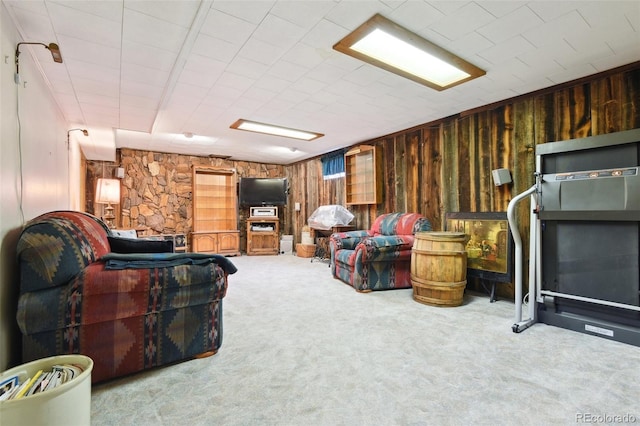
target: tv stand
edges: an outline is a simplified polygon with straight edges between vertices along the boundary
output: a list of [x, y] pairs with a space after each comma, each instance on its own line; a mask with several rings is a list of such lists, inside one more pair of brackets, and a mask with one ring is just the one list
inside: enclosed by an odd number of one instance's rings
[[279, 217], [264, 217], [258, 216], [248, 218], [246, 222], [247, 224], [247, 255], [277, 255], [279, 252]]

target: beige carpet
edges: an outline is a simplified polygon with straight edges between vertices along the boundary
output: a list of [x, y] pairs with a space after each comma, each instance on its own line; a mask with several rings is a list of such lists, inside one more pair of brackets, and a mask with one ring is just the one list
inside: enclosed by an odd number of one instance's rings
[[92, 393], [92, 425], [511, 425], [569, 425], [586, 422], [615, 423], [617, 419], [640, 421], [640, 348], [538, 323], [519, 334], [513, 334], [514, 304], [506, 300], [490, 304], [486, 295], [465, 295], [464, 306], [452, 308], [426, 306], [413, 301], [411, 289], [361, 294], [331, 276], [327, 264], [290, 255], [231, 258], [240, 271], [230, 277], [230, 286], [224, 302], [224, 341], [218, 354], [212, 357], [188, 361], [95, 386]]

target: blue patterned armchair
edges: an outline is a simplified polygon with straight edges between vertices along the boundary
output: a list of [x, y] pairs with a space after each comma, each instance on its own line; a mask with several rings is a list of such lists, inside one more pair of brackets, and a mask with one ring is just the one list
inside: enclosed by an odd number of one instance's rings
[[236, 272], [235, 266], [223, 256], [194, 253], [168, 253], [172, 248], [163, 241], [149, 241], [118, 238], [96, 217], [82, 212], [58, 211], [44, 214], [27, 223], [21, 233], [16, 250], [20, 273], [20, 293], [16, 318], [22, 334], [23, 362], [55, 355], [78, 353], [88, 355], [94, 362], [92, 381], [97, 382], [217, 351], [222, 343], [222, 300], [226, 293], [228, 275]]
[[331, 264], [331, 269], [333, 276], [352, 286], [359, 292], [404, 288], [411, 288], [410, 265], [415, 232], [432, 231], [431, 223], [424, 217], [417, 213], [390, 213], [381, 215], [375, 220], [370, 230], [359, 230], [332, 234], [330, 238]]

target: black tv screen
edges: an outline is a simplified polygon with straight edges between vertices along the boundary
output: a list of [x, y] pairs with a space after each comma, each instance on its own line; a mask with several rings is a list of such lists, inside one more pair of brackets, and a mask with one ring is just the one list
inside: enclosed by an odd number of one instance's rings
[[286, 205], [288, 188], [287, 182], [287, 178], [250, 178], [244, 177], [240, 179], [239, 188], [239, 201], [242, 206], [271, 206]]

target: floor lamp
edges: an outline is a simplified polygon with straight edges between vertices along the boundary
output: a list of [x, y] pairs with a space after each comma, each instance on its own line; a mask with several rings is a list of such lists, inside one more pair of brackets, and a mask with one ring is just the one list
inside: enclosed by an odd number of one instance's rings
[[108, 179], [100, 178], [97, 183], [96, 192], [96, 203], [101, 204], [106, 204], [104, 218], [106, 223], [109, 228], [115, 228], [115, 224], [114, 221], [115, 217], [113, 213], [114, 209], [113, 204], [119, 204], [120, 200], [120, 181], [117, 179]]

